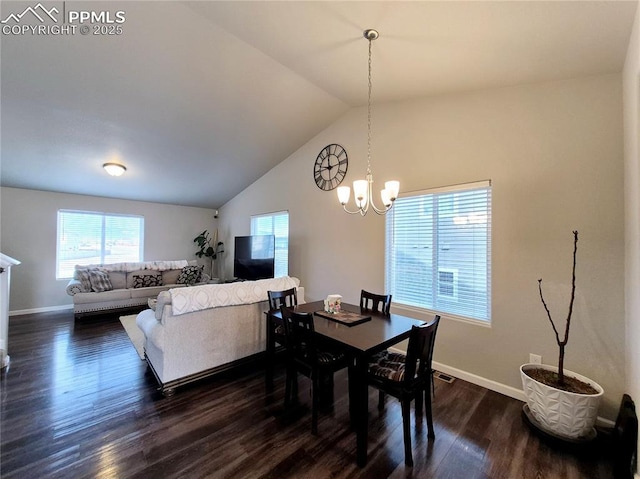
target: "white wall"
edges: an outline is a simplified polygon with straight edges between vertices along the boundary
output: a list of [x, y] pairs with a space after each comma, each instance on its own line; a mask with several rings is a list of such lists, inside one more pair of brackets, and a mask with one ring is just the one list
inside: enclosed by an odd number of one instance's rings
[[131, 201], [3, 187], [0, 191], [0, 248], [2, 252], [21, 261], [21, 265], [12, 268], [10, 309], [13, 313], [54, 308], [72, 304], [71, 297], [64, 291], [69, 280], [55, 280], [57, 210], [62, 209], [73, 209], [114, 213], [141, 215], [145, 218], [144, 260], [163, 260], [196, 259], [193, 239], [205, 229], [211, 230], [215, 227], [214, 212], [210, 209]]
[[[577, 276], [577, 297], [565, 366], [599, 382], [607, 390], [602, 415], [613, 418], [624, 386], [624, 263], [623, 144], [621, 75], [615, 74], [576, 80], [523, 86], [374, 106], [372, 159], [375, 187], [380, 187], [385, 179], [399, 179], [403, 192], [484, 179], [493, 180], [493, 309], [491, 329], [446, 319], [441, 325], [434, 360], [514, 389], [521, 389], [518, 366], [528, 361], [529, 352], [540, 353], [547, 364], [557, 362], [557, 347], [537, 292], [537, 279], [543, 277], [559, 321], [566, 315], [571, 277], [572, 229], [580, 230]], [[310, 301], [320, 299], [330, 293], [340, 293], [347, 301], [356, 302], [361, 289], [384, 291], [384, 218], [370, 213], [367, 217], [349, 216], [340, 210], [335, 193], [319, 191], [312, 179], [313, 164], [319, 151], [330, 142], [345, 146], [350, 159], [347, 183], [364, 176], [366, 165], [366, 109], [354, 109], [220, 209], [219, 230], [228, 247], [226, 270], [230, 276], [233, 236], [249, 233], [249, 215], [280, 210], [290, 211], [290, 274], [300, 278]]]
[[[626, 375], [625, 392], [629, 393], [636, 404], [636, 408], [640, 411], [640, 328], [640, 147], [639, 143], [640, 131], [640, 1], [628, 49], [623, 76], [624, 130], [625, 186], [625, 260], [626, 336], [627, 340], [626, 349]], [[637, 450], [640, 458], [640, 443]]]

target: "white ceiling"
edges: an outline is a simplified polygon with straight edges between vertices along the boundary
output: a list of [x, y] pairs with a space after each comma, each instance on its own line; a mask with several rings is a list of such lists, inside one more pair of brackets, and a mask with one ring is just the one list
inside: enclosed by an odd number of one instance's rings
[[[396, 101], [426, 96], [622, 71], [637, 1], [469, 1], [375, 1], [329, 1], [71, 2], [46, 2], [47, 7], [58, 5], [59, 10], [124, 11], [126, 16], [122, 35], [1, 35], [1, 148], [0, 181], [7, 186], [205, 207], [219, 207], [322, 131], [350, 108], [366, 104], [367, 42], [361, 35], [365, 28], [377, 28], [381, 37], [373, 43], [374, 102]], [[113, 159], [127, 165], [128, 171], [120, 179], [107, 176], [100, 165]], [[1, 20], [38, 3], [0, 2]], [[36, 19], [24, 16], [21, 23], [40, 24]]]

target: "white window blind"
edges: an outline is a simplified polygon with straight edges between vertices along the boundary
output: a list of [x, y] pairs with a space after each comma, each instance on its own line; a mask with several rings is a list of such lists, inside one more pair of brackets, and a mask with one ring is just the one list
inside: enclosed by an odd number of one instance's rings
[[406, 194], [396, 200], [393, 207], [386, 217], [386, 252], [385, 256], [386, 288], [397, 304], [475, 320], [490, 321], [491, 315], [491, 184], [488, 181]]
[[68, 279], [73, 276], [74, 266], [78, 264], [82, 265], [140, 261], [143, 257], [143, 246], [144, 218], [140, 216], [109, 214], [104, 213], [66, 210], [58, 210], [56, 279]]
[[251, 216], [251, 235], [275, 235], [275, 266], [274, 277], [279, 277], [288, 276], [288, 249], [289, 227], [289, 213], [285, 211], [260, 215]]

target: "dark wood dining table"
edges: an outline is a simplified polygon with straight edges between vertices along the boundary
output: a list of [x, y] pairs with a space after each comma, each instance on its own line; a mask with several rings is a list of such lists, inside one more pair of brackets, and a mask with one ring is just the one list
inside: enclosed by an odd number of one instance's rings
[[[359, 306], [343, 303], [342, 309], [349, 312], [361, 313], [372, 318], [367, 321], [353, 325], [345, 325], [333, 320], [314, 314], [314, 322], [315, 332], [323, 339], [340, 348], [354, 357], [355, 362], [349, 377], [349, 404], [352, 423], [356, 429], [357, 443], [357, 462], [359, 466], [365, 466], [367, 462], [368, 428], [368, 385], [366, 376], [369, 358], [373, 355], [408, 338], [412, 327], [422, 325], [424, 321], [396, 314], [386, 315], [370, 311], [362, 312]], [[298, 312], [307, 312], [314, 313], [323, 310], [325, 304], [321, 301], [300, 304], [294, 308]], [[271, 352], [275, 346], [268, 343], [267, 348], [268, 353], [271, 346]], [[279, 318], [280, 312], [270, 313]], [[267, 333], [267, 340], [270, 341], [270, 335]]]

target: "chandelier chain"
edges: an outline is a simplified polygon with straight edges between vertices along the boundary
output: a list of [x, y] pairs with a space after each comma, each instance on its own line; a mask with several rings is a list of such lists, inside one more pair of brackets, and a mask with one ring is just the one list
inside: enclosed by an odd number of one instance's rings
[[371, 108], [372, 86], [372, 38], [368, 38], [369, 43], [368, 48], [368, 109], [367, 128], [368, 132], [367, 143], [367, 174], [371, 174]]

